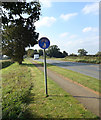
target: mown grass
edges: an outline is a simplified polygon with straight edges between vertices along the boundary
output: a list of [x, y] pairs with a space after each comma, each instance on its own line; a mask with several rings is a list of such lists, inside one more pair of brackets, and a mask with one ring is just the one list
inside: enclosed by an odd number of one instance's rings
[[3, 100], [2, 104], [3, 112], [3, 119], [1, 120], [32, 120], [38, 118], [40, 119], [41, 118], [44, 120], [44, 118], [98, 118], [97, 116], [93, 114], [82, 106], [77, 100], [67, 93], [54, 82], [49, 78], [48, 79], [48, 91], [49, 97], [46, 97], [45, 95], [44, 76], [43, 72], [42, 72], [31, 63], [27, 61], [22, 64], [23, 65], [17, 65], [19, 64], [15, 63], [10, 66], [6, 68], [2, 69], [2, 96]]
[[33, 81], [34, 87], [31, 91], [34, 95], [34, 103], [31, 103], [29, 106], [32, 112], [33, 109], [33, 113], [37, 113], [37, 115], [41, 118], [62, 118], [60, 119], [65, 118], [97, 118], [96, 116], [86, 109], [84, 108], [82, 104], [81, 104], [74, 98], [57, 85], [54, 81], [49, 78], [48, 79], [48, 93], [49, 97], [45, 97], [45, 89], [44, 76], [43, 72], [42, 72], [37, 68], [30, 68], [32, 73], [34, 77]]
[[[101, 92], [99, 87], [101, 83], [101, 81], [95, 78], [88, 76], [82, 74], [71, 70], [66, 69], [56, 66], [49, 64], [47, 64], [47, 67], [51, 70], [65, 77], [77, 82], [78, 83], [82, 84], [80, 85], [84, 85], [84, 86], [89, 88], [95, 91], [100, 92]], [[41, 63], [43, 66], [43, 63], [41, 62], [36, 61], [37, 63]]]
[[47, 68], [49, 68], [54, 71], [58, 73], [59, 74], [60, 74], [65, 77], [77, 82], [85, 86], [86, 87], [87, 87], [95, 91], [100, 92], [99, 88], [99, 84], [101, 84], [101, 80], [100, 82], [98, 79], [88, 76], [82, 74], [69, 70], [55, 66], [50, 66]]

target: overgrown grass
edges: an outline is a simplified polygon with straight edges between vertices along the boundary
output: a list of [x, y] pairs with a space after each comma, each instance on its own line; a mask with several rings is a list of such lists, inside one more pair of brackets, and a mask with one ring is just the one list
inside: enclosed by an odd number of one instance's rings
[[43, 73], [31, 63], [27, 61], [22, 64], [24, 65], [19, 65], [16, 63], [15, 63], [10, 66], [6, 68], [2, 69], [2, 90], [3, 100], [2, 104], [3, 110], [3, 119], [1, 120], [32, 120], [37, 118], [41, 119], [40, 118], [50, 118], [98, 118], [97, 116], [91, 113], [91, 112], [84, 108], [82, 104], [81, 104], [74, 98], [57, 85], [56, 83], [49, 78], [48, 79], [48, 89], [49, 97], [45, 97], [44, 75]]
[[74, 56], [75, 57], [72, 56], [68, 56], [64, 58], [64, 60], [69, 61], [78, 62], [91, 63], [100, 64], [101, 62], [101, 57], [97, 57], [89, 56], [76, 56], [78, 57]]
[[[100, 64], [101, 62], [101, 57], [97, 56], [99, 57], [87, 56], [68, 56], [64, 58], [56, 58], [52, 57], [52, 58], [47, 57], [47, 59], [51, 59], [58, 60], [67, 61], [76, 62], [89, 63]], [[42, 59], [44, 57], [39, 57]]]
[[22, 65], [21, 66], [16, 63], [15, 63], [10, 66], [2, 70], [2, 100], [3, 98], [2, 106], [3, 110], [2, 115], [3, 119], [1, 120], [21, 120], [19, 119], [24, 120], [22, 119], [26, 120], [26, 119], [23, 113], [24, 111], [25, 113], [27, 105], [29, 98], [30, 90], [32, 86], [31, 80], [31, 76], [30, 71], [26, 66]]
[[[101, 92], [99, 88], [99, 87], [101, 83], [101, 81], [95, 78], [88, 76], [82, 74], [71, 70], [66, 69], [56, 66], [49, 64], [47, 64], [47, 67], [51, 70], [65, 77], [77, 82], [85, 86], [86, 87], [87, 87], [95, 91], [100, 92]], [[37, 63], [41, 63], [43, 66], [43, 63], [41, 62], [36, 61]]]

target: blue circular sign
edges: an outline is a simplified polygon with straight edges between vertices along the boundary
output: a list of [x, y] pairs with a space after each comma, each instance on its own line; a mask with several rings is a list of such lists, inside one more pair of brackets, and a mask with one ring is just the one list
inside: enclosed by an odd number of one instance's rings
[[48, 38], [44, 37], [42, 37], [38, 42], [39, 46], [43, 49], [47, 49], [50, 45], [50, 42]]

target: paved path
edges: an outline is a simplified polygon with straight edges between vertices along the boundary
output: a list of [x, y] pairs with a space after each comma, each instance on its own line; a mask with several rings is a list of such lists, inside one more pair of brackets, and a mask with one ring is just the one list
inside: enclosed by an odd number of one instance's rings
[[[101, 98], [99, 98], [99, 95], [86, 88], [79, 85], [75, 83], [68, 79], [67, 79], [60, 75], [48, 69], [48, 72], [47, 73], [49, 77], [53, 80], [62, 88], [67, 92], [69, 93], [79, 101], [81, 102], [79, 103], [82, 103], [85, 107], [86, 108], [92, 112], [92, 113], [96, 114], [96, 115], [101, 117], [100, 113], [99, 115], [99, 110], [101, 110], [99, 106], [100, 106], [99, 103], [100, 105], [99, 101], [101, 101]], [[39, 64], [37, 64], [33, 62], [33, 64], [37, 67], [42, 71], [43, 71], [43, 67]]]
[[[81, 73], [95, 78], [99, 79], [99, 71], [101, 71], [101, 69], [99, 69], [99, 64], [95, 64], [83, 63], [71, 62], [56, 60], [51, 60], [47, 59], [47, 63], [49, 63], [53, 65], [54, 65], [67, 69]], [[43, 62], [43, 59], [42, 59], [37, 60]]]

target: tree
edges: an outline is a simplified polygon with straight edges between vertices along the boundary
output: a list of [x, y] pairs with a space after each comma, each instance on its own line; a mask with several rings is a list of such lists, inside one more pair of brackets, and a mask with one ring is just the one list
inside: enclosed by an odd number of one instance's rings
[[77, 56], [77, 55], [73, 53], [68, 56]]
[[68, 56], [68, 53], [65, 51], [63, 51], [63, 55], [64, 57]]
[[[4, 54], [12, 58], [13, 61], [17, 61], [20, 64], [22, 64], [23, 58], [24, 53], [25, 55], [25, 48], [29, 46], [33, 46], [38, 43], [37, 42], [37, 41], [39, 34], [35, 32], [35, 28], [34, 24], [38, 19], [39, 21], [40, 10], [40, 6], [39, 2], [32, 2], [28, 3], [24, 2], [3, 2], [2, 4], [4, 9], [8, 10], [6, 14], [3, 10], [2, 18], [3, 28], [2, 46], [3, 54]], [[24, 17], [24, 14], [26, 14], [26, 17]]]
[[44, 55], [43, 54], [43, 50], [39, 49], [41, 50], [38, 51], [40, 56]]
[[60, 58], [63, 57], [62, 51], [61, 53], [60, 50], [57, 45], [53, 45], [51, 46], [50, 46], [46, 52], [47, 56], [52, 57]]
[[78, 52], [80, 56], [86, 56], [86, 55], [88, 52], [87, 51], [83, 49], [79, 49]]
[[97, 56], [101, 56], [101, 51], [100, 51], [95, 54]]
[[34, 54], [38, 54], [37, 49], [35, 49], [34, 52]]
[[28, 49], [27, 52], [27, 57], [34, 57], [34, 54], [38, 54], [37, 50], [35, 49], [36, 50], [30, 49]]
[[27, 57], [33, 57], [34, 55], [34, 50], [32, 49], [28, 49], [27, 52]]

